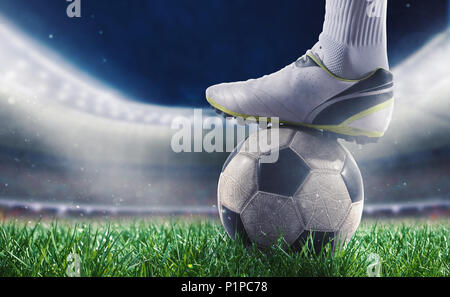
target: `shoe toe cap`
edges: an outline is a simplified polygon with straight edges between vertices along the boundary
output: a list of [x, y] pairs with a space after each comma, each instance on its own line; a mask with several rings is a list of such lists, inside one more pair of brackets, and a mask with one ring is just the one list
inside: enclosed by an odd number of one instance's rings
[[[211, 105], [215, 105], [226, 106], [230, 104], [229, 99], [232, 95], [231, 84], [227, 84], [225, 83], [223, 84], [214, 85], [206, 89], [206, 97], [209, 102]], [[214, 106], [217, 107], [219, 106]]]
[[206, 91], [206, 97], [208, 102], [214, 107], [229, 114], [249, 114], [248, 111], [243, 109], [245, 101], [252, 97], [247, 90], [246, 86], [240, 82], [235, 83], [225, 83], [216, 85], [209, 87]]
[[219, 85], [214, 85], [207, 88], [205, 94], [206, 92], [206, 98], [209, 100], [215, 100], [217, 96]]

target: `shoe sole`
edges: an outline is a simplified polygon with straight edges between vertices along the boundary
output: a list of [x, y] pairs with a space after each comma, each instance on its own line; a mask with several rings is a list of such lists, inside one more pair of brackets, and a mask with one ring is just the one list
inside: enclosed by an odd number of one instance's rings
[[[393, 107], [394, 100], [393, 98], [382, 103], [369, 108], [352, 116], [338, 125], [316, 125], [304, 123], [300, 123], [280, 120], [281, 125], [310, 128], [318, 130], [323, 136], [335, 139], [342, 139], [348, 142], [354, 142], [362, 145], [370, 143], [377, 143], [380, 138], [384, 135], [384, 132], [373, 131], [369, 131], [349, 126], [354, 122], [384, 109]], [[266, 117], [251, 115], [240, 114], [232, 111], [220, 105], [210, 98], [206, 97], [208, 102], [216, 112], [218, 114], [224, 117], [242, 118], [248, 120], [260, 123], [260, 117], [265, 122], [270, 122], [270, 118]]]

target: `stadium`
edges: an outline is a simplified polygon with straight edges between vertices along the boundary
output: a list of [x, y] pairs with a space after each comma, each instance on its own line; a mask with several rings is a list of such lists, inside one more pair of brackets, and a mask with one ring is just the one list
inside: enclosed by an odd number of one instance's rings
[[[82, 74], [50, 59], [48, 54], [28, 50], [34, 46], [18, 33], [2, 27], [3, 53], [13, 54], [3, 58], [5, 71], [2, 81], [2, 181], [1, 204], [5, 211], [39, 213], [119, 213], [130, 214], [143, 212], [216, 214], [215, 196], [219, 171], [227, 153], [174, 153], [170, 148], [170, 140], [175, 131], [171, 127], [172, 120], [179, 116], [193, 117], [193, 109], [138, 104], [91, 80], [82, 79]], [[354, 145], [348, 145], [360, 164], [366, 179], [366, 215], [410, 213], [448, 214], [450, 173], [449, 166], [450, 129], [446, 112], [447, 97], [450, 93], [449, 82], [441, 78], [450, 78], [449, 68], [442, 63], [448, 52], [449, 32], [443, 32], [433, 39], [408, 60], [394, 69], [398, 77], [396, 110], [391, 129], [381, 143], [362, 149]], [[422, 69], [417, 76], [409, 77], [411, 64]], [[215, 116], [211, 110], [203, 110], [204, 116]], [[420, 122], [408, 122], [408, 118], [420, 119]], [[424, 91], [424, 86], [432, 86], [430, 91]], [[16, 79], [30, 83], [25, 86]], [[433, 73], [432, 77], [423, 73]]]
[[[3, 16], [0, 22], [0, 193], [0, 220], [5, 222], [18, 221], [87, 220], [119, 222], [124, 219], [152, 219], [205, 218], [214, 221], [218, 218], [217, 201], [217, 182], [228, 153], [174, 153], [170, 147], [172, 137], [176, 131], [172, 127], [173, 120], [179, 117], [193, 118], [194, 108], [140, 102], [87, 74], [68, 62], [60, 55], [30, 37]], [[396, 103], [391, 127], [379, 143], [361, 147], [353, 143], [342, 142], [351, 151], [359, 165], [364, 180], [365, 198], [363, 220], [424, 220], [443, 224], [443, 233], [448, 232], [448, 220], [450, 213], [450, 119], [448, 111], [448, 99], [450, 95], [450, 69], [447, 64], [450, 50], [450, 29], [444, 29], [430, 38], [408, 57], [394, 66]], [[444, 242], [442, 251], [447, 263], [439, 267], [440, 274], [448, 276], [448, 242]], [[166, 273], [170, 275], [204, 275], [203, 270], [191, 274], [179, 270]], [[203, 106], [203, 117], [215, 117], [215, 112]], [[0, 263], [0, 275], [18, 275], [5, 269]], [[324, 275], [323, 271], [315, 271], [311, 268], [303, 274]], [[174, 228], [182, 235], [183, 223], [175, 223]], [[224, 232], [217, 225], [203, 227], [211, 228], [216, 232]], [[214, 271], [218, 275], [234, 275], [230, 272]], [[42, 275], [60, 274], [47, 269]], [[300, 272], [286, 271], [286, 275], [295, 275]], [[259, 275], [254, 270], [248, 275]]]

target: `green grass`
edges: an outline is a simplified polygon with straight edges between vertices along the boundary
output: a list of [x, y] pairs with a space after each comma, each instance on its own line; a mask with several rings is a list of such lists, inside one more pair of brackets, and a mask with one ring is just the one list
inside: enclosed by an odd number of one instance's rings
[[138, 220], [134, 221], [92, 222], [81, 223], [67, 221], [61, 222], [0, 222], [0, 276], [66, 276], [68, 266], [72, 263], [68, 259], [70, 254], [79, 255], [82, 276], [366, 276], [369, 263], [369, 255], [375, 253], [381, 258], [381, 276], [450, 276], [450, 264], [448, 240], [449, 228], [449, 220], [429, 223], [425, 221], [410, 221], [383, 223], [363, 223], [345, 249], [332, 255], [329, 248], [319, 255], [311, 253], [306, 249], [299, 253], [287, 252], [278, 246], [262, 253], [253, 247], [248, 251], [241, 243], [237, 243], [228, 238], [221, 225], [215, 221], [153, 221]]

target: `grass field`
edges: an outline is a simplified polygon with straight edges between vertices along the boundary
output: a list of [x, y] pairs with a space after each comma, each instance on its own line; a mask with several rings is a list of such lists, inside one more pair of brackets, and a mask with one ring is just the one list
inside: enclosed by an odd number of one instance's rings
[[95, 276], [365, 276], [373, 254], [377, 254], [381, 261], [381, 276], [450, 276], [450, 261], [448, 241], [449, 233], [449, 220], [443, 220], [435, 222], [417, 221], [387, 222], [364, 222], [345, 249], [332, 255], [329, 248], [319, 255], [310, 252], [306, 249], [299, 253], [287, 252], [278, 246], [269, 251], [260, 252], [254, 246], [248, 251], [244, 246], [229, 239], [218, 221], [206, 221], [160, 220], [156, 221], [136, 220], [135, 221], [91, 222], [84, 223], [67, 221], [57, 222], [34, 222], [6, 221], [0, 224], [0, 276], [64, 276], [68, 275]]

